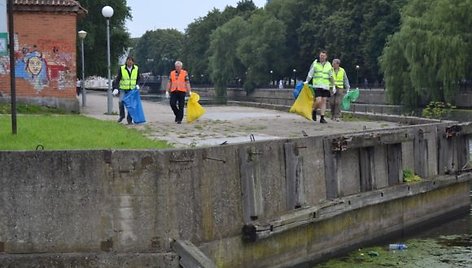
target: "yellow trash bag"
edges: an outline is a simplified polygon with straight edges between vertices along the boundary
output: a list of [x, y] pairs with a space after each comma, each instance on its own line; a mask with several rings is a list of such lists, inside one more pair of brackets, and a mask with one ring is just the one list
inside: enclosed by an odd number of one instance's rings
[[304, 84], [304, 85], [299, 95], [290, 109], [289, 112], [298, 114], [308, 119], [308, 120], [312, 120], [312, 113], [314, 100], [314, 96], [313, 92], [307, 84]]
[[187, 102], [187, 106], [186, 119], [188, 123], [190, 123], [196, 120], [200, 117], [205, 113], [205, 109], [200, 105], [198, 101], [199, 101], [200, 97], [197, 93], [193, 92], [192, 92]]

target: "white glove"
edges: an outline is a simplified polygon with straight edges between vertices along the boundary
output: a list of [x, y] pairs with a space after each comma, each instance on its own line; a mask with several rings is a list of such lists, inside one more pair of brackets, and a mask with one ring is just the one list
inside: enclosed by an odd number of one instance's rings
[[139, 90], [140, 89], [139, 85], [136, 85], [136, 89]]
[[192, 92], [190, 90], [189, 92], [189, 96], [191, 96]]
[[336, 94], [337, 90], [336, 87], [333, 87], [332, 90], [333, 95]]
[[169, 92], [166, 90], [165, 94], [165, 98], [168, 99], [170, 96]]
[[114, 89], [112, 93], [115, 97], [116, 96], [119, 94], [119, 90], [118, 89]]
[[307, 84], [308, 84], [308, 81], [305, 81], [302, 83]]

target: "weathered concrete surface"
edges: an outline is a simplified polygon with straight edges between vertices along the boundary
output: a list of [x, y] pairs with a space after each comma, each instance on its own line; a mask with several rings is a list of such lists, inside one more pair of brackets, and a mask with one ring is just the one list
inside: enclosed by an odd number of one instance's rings
[[[127, 126], [143, 130], [151, 138], [169, 141], [179, 148], [218, 145], [224, 143], [232, 144], [236, 143], [251, 142], [251, 134], [256, 141], [274, 139], [295, 138], [309, 136], [319, 136], [331, 134], [371, 130], [396, 128], [404, 125], [393, 120], [389, 122], [380, 119], [368, 121], [362, 120], [336, 122], [327, 118], [328, 124], [310, 121], [298, 115], [287, 112], [288, 108], [284, 111], [280, 111], [260, 108], [235, 106], [204, 106], [206, 113], [198, 120], [190, 124], [183, 122], [179, 125], [174, 123], [174, 116], [167, 101], [155, 102], [143, 101], [143, 108], [147, 120], [147, 124]], [[106, 95], [101, 92], [89, 92], [87, 96], [87, 106], [81, 110], [84, 115], [103, 120], [118, 120], [118, 115], [106, 115]], [[118, 112], [118, 99], [114, 98], [114, 111]]]
[[[214, 257], [215, 263], [221, 267], [292, 267], [296, 265], [329, 256], [338, 250], [360, 246], [362, 242], [397, 235], [421, 222], [428, 220], [436, 219], [441, 216], [448, 217], [438, 211], [450, 211], [450, 216], [459, 214], [468, 213], [470, 205], [469, 190], [469, 184], [465, 183], [430, 191], [426, 191], [422, 194], [412, 196], [407, 198], [396, 199], [374, 205], [365, 206], [361, 209], [349, 209], [348, 199], [352, 202], [358, 202], [362, 200], [355, 201], [356, 197], [343, 199], [347, 210], [325, 220], [316, 221], [296, 228], [290, 229], [286, 231], [255, 242], [245, 242], [239, 237], [233, 237], [211, 243], [206, 243], [200, 247], [209, 255]], [[397, 195], [407, 189], [403, 186], [399, 186], [398, 191], [394, 191], [390, 194]]]
[[[447, 130], [454, 123], [440, 122], [432, 124], [343, 133], [344, 127], [337, 128], [317, 125], [306, 130], [315, 133], [317, 127], [332, 135], [310, 135], [288, 139], [285, 135], [300, 119], [284, 121], [284, 115], [275, 112], [287, 126], [278, 126], [282, 134], [275, 140], [188, 149], [154, 150], [125, 150], [0, 152], [0, 260], [30, 263], [31, 258], [47, 259], [51, 267], [61, 267], [72, 262], [76, 256], [85, 262], [88, 256], [104, 257], [100, 267], [114, 267], [125, 256], [133, 256], [135, 267], [146, 267], [149, 259], [165, 262], [167, 267], [177, 267], [178, 263], [170, 243], [175, 240], [189, 241], [198, 247], [220, 267], [263, 267], [286, 266], [316, 258], [335, 250], [371, 239], [384, 232], [393, 232], [439, 215], [453, 212], [469, 205], [468, 181], [456, 181], [443, 187], [424, 188], [422, 192], [401, 184], [401, 173], [407, 160], [413, 162], [409, 166], [415, 173], [429, 176], [423, 184], [432, 185], [442, 183], [433, 175], [458, 172], [469, 161], [463, 150], [468, 144], [466, 137], [472, 133], [472, 127], [464, 125], [462, 131], [454, 133]], [[373, 193], [380, 203], [345, 211], [325, 221], [301, 225], [253, 244], [243, 242], [241, 229], [245, 225], [259, 221], [269, 221], [293, 212], [295, 202], [304, 209], [332, 202], [353, 206], [354, 196]], [[161, 105], [168, 115], [150, 113], [149, 124], [162, 124], [161, 117], [180, 134], [168, 134], [176, 138], [194, 125], [189, 124], [175, 125], [167, 106]], [[107, 107], [103, 104], [90, 116], [114, 121], [117, 116], [108, 116], [96, 112]], [[388, 190], [401, 195], [397, 199], [381, 203]], [[242, 124], [250, 121], [235, 115], [234, 121]], [[156, 111], [153, 104], [145, 103], [147, 112]], [[220, 110], [215, 109], [214, 116], [220, 116]], [[97, 101], [104, 101], [104, 96], [98, 96]], [[240, 110], [244, 115], [248, 117], [247, 110]], [[261, 113], [261, 109], [255, 109], [254, 114]], [[330, 207], [335, 213], [338, 207]], [[148, 125], [131, 127], [146, 128]]]
[[44, 254], [13, 255], [3, 256], [0, 255], [0, 267], [3, 268], [22, 267], [26, 268], [59, 267], [114, 267], [126, 268], [147, 267], [159, 268], [178, 267], [178, 257], [174, 254], [138, 253], [123, 254], [113, 253], [100, 253], [96, 254], [80, 253], [71, 253], [51, 254], [48, 253]]

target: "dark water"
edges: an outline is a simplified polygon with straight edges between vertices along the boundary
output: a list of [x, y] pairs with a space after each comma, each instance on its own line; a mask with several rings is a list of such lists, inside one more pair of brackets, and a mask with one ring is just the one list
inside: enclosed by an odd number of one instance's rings
[[[363, 248], [353, 251], [348, 254], [314, 266], [314, 268], [336, 268], [359, 267], [415, 267], [434, 268], [472, 267], [472, 207], [470, 213], [464, 216], [417, 233], [395, 239], [367, 248]], [[387, 246], [391, 243], [404, 243], [409, 247], [405, 250], [389, 250]]]

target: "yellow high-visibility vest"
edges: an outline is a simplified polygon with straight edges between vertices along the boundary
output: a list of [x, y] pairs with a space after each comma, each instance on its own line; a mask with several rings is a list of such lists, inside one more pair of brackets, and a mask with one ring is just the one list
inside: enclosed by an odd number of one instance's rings
[[323, 65], [317, 61], [312, 64], [314, 64], [313, 69], [314, 67], [313, 79], [312, 81], [315, 88], [319, 87], [320, 88], [329, 89], [330, 83], [330, 72], [332, 71], [332, 67], [330, 63], [328, 61]]
[[333, 77], [336, 87], [342, 89], [344, 88], [344, 80], [345, 70], [341, 67], [340, 66], [337, 72], [336, 72], [333, 67]]
[[128, 72], [126, 65], [122, 65], [124, 66], [121, 66], [121, 78], [119, 86], [121, 90], [131, 90], [135, 88], [136, 88], [136, 86], [138, 75], [138, 66], [134, 65], [130, 75]]

